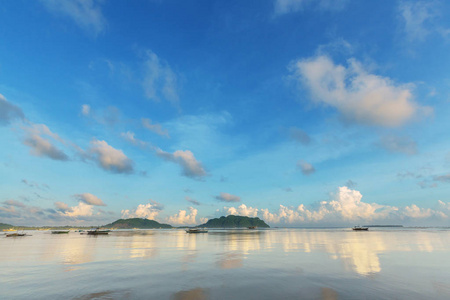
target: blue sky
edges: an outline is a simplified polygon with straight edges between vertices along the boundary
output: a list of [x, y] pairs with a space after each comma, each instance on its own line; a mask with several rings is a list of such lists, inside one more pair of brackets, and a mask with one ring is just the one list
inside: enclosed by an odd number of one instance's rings
[[288, 0], [246, 1], [144, 1], [45, 0], [41, 1], [6, 1], [0, 8], [0, 174], [0, 222], [29, 225], [58, 224], [103, 224], [122, 217], [143, 217], [177, 225], [196, 225], [219, 215], [234, 214], [261, 217], [274, 226], [348, 225], [356, 223], [450, 225], [450, 142], [446, 137], [450, 129], [449, 113], [450, 89], [450, 20], [445, 17], [450, 5], [445, 1], [366, 1]]

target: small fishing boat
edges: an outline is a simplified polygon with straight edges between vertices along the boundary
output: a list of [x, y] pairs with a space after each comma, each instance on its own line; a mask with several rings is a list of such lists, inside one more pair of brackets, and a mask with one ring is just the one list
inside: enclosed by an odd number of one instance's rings
[[26, 236], [26, 233], [22, 233], [16, 232], [17, 233], [12, 233], [6, 234], [6, 237], [21, 237]]
[[368, 231], [368, 227], [354, 226], [352, 229], [356, 231]]
[[99, 228], [98, 228], [91, 230], [87, 231], [87, 234], [90, 235], [105, 235], [109, 234], [110, 230], [102, 230]]
[[68, 234], [69, 232], [69, 230], [54, 230], [50, 232], [53, 234]]
[[186, 229], [186, 233], [207, 233], [208, 231], [208, 230], [200, 228], [192, 228], [187, 230]]
[[254, 226], [249, 226], [248, 229], [256, 229], [258, 227]]

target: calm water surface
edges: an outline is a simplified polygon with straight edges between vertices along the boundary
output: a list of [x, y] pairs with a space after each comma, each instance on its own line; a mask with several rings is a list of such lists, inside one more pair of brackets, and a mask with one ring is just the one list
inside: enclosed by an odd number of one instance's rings
[[206, 234], [186, 234], [184, 230], [158, 230], [116, 231], [107, 236], [88, 236], [73, 232], [66, 235], [53, 235], [48, 232], [29, 232], [32, 236], [13, 238], [0, 237], [0, 299], [7, 299], [450, 299], [450, 231], [446, 229], [405, 229], [372, 229], [368, 232], [356, 232], [346, 229], [281, 229], [259, 230], [211, 230]]

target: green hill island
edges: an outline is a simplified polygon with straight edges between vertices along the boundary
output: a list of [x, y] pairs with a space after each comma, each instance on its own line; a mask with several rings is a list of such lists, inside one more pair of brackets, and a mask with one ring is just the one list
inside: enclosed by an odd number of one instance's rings
[[210, 219], [204, 224], [198, 226], [198, 227], [217, 228], [243, 228], [252, 227], [267, 228], [271, 227], [262, 220], [257, 217], [253, 217], [240, 216], [230, 215], [226, 217], [223, 216], [219, 218]]
[[167, 224], [163, 224], [153, 220], [144, 219], [140, 218], [131, 218], [129, 219], [120, 219], [112, 223], [102, 226], [105, 228], [126, 229], [131, 229], [135, 228], [144, 229], [156, 229], [161, 228], [168, 229], [173, 228], [171, 225]]

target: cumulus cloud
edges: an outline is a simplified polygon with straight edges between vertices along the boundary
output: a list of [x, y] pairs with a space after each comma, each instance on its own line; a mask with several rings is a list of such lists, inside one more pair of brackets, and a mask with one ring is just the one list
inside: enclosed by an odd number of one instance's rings
[[26, 135], [23, 143], [30, 148], [30, 153], [33, 155], [43, 157], [47, 157], [54, 160], [66, 161], [69, 160], [68, 156], [61, 150], [56, 147], [50, 140], [43, 137], [46, 136], [51, 138], [63, 144], [66, 144], [64, 140], [60, 138], [57, 134], [52, 132], [46, 125], [42, 124], [33, 124], [29, 127], [24, 128]]
[[304, 131], [300, 129], [295, 127], [291, 127], [289, 130], [289, 134], [291, 139], [295, 141], [304, 145], [306, 145], [310, 144], [311, 140], [310, 136]]
[[323, 10], [340, 10], [344, 8], [349, 0], [334, 1], [332, 0], [274, 0], [274, 6], [275, 14], [280, 15], [288, 13], [291, 13], [303, 10], [307, 8], [315, 8]]
[[411, 87], [406, 85], [397, 85], [388, 78], [368, 73], [358, 61], [352, 58], [348, 60], [348, 67], [337, 65], [327, 56], [323, 55], [296, 61], [290, 65], [295, 78], [309, 90], [315, 102], [336, 108], [344, 121], [353, 123], [389, 127], [396, 127], [404, 124], [420, 111], [424, 113], [431, 113], [431, 107], [419, 107], [413, 100]]
[[111, 146], [105, 141], [97, 140], [95, 139], [90, 142], [91, 146], [87, 153], [87, 157], [97, 162], [100, 167], [105, 170], [114, 173], [131, 173], [134, 171], [133, 166], [133, 161], [126, 156], [121, 150], [116, 149]]
[[179, 105], [179, 100], [177, 84], [177, 76], [172, 70], [168, 63], [160, 59], [155, 53], [150, 50], [146, 51], [146, 61], [144, 62], [145, 70], [145, 76], [143, 82], [143, 87], [147, 98], [159, 102], [162, 98], [168, 101], [177, 108]]
[[277, 212], [271, 212], [267, 209], [260, 209], [243, 205], [236, 207], [224, 207], [223, 211], [227, 213], [248, 216], [257, 216], [269, 223], [274, 224], [292, 225], [295, 224], [323, 224], [346, 225], [350, 224], [379, 223], [399, 224], [403, 223], [412, 224], [418, 224], [422, 222], [441, 222], [448, 219], [450, 215], [450, 203], [445, 203], [439, 200], [437, 209], [425, 208], [421, 208], [414, 204], [402, 208], [374, 203], [367, 203], [362, 201], [362, 194], [358, 191], [345, 187], [339, 187], [335, 194], [331, 194], [329, 201], [322, 201], [315, 207], [307, 208], [303, 203], [295, 207], [282, 206], [281, 204]]
[[106, 204], [99, 198], [92, 194], [88, 193], [85, 193], [81, 194], [75, 194], [73, 197], [80, 201], [85, 203], [85, 204], [97, 206], [106, 206]]
[[[189, 207], [189, 212], [186, 210], [181, 210], [176, 214], [172, 216], [169, 216], [166, 220], [168, 223], [178, 225], [194, 225], [198, 224], [196, 219], [197, 213], [198, 215], [198, 210], [192, 207]], [[199, 221], [202, 223], [206, 222], [207, 220], [203, 218], [202, 217]]]
[[66, 204], [62, 202], [55, 202], [55, 207], [58, 209], [58, 213], [62, 216], [70, 217], [73, 218], [91, 216], [93, 215], [93, 206], [85, 203], [83, 202], [79, 202], [77, 206], [70, 207]]
[[102, 13], [100, 5], [104, 1], [88, 0], [41, 0], [48, 10], [54, 13], [71, 19], [80, 27], [90, 33], [97, 35], [103, 31], [106, 27], [107, 23]]
[[215, 200], [216, 199], [223, 202], [240, 202], [241, 200], [242, 199], [238, 196], [227, 193], [220, 193], [220, 195], [216, 196], [215, 195]]
[[234, 207], [225, 207], [223, 208], [223, 212], [227, 215], [236, 215], [241, 216], [256, 217], [258, 214], [259, 209], [251, 207], [248, 207], [244, 204], [242, 204], [236, 208]]
[[162, 127], [160, 124], [156, 123], [152, 123], [152, 120], [148, 118], [143, 118], [141, 119], [142, 125], [143, 127], [159, 135], [169, 137], [169, 134], [167, 129], [162, 128]]
[[404, 136], [396, 136], [391, 135], [391, 136], [382, 136], [378, 144], [378, 145], [383, 148], [390, 152], [408, 154], [408, 155], [412, 155], [417, 154], [417, 145], [415, 141], [408, 137]]
[[150, 201], [150, 202], [146, 204], [141, 204], [134, 210], [121, 210], [122, 218], [145, 218], [151, 220], [155, 220], [158, 216], [163, 208], [163, 205], [155, 201], [151, 200]]
[[187, 150], [178, 150], [173, 153], [166, 152], [160, 149], [156, 149], [156, 155], [166, 160], [174, 162], [178, 164], [182, 167], [182, 174], [187, 177], [196, 178], [201, 178], [207, 175], [207, 173], [203, 166], [201, 162], [196, 159], [191, 151]]
[[0, 126], [4, 126], [8, 125], [12, 122], [17, 119], [24, 120], [25, 116], [23, 112], [20, 107], [17, 106], [6, 100], [6, 99], [1, 93], [0, 95]]
[[312, 164], [309, 163], [305, 161], [301, 160], [300, 159], [297, 163], [297, 168], [301, 170], [301, 172], [305, 175], [310, 175], [314, 173], [316, 171]]

